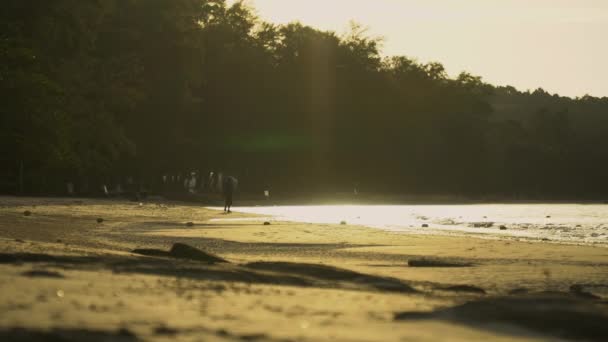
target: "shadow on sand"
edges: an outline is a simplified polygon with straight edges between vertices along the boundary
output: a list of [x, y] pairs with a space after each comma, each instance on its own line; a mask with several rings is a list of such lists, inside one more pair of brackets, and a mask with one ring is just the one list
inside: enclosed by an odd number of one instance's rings
[[23, 342], [38, 341], [50, 341], [61, 342], [78, 341], [101, 342], [109, 341], [126, 342], [140, 341], [133, 333], [126, 329], [122, 329], [115, 332], [109, 332], [92, 330], [78, 329], [55, 329], [46, 331], [42, 330], [33, 330], [22, 328], [13, 328], [5, 330], [0, 330], [0, 340], [5, 341]]
[[[105, 256], [62, 256], [24, 253], [0, 254], [0, 263], [10, 264], [31, 263], [43, 263], [47, 266], [59, 267], [66, 269], [95, 270], [106, 269], [118, 273], [134, 273], [178, 277], [200, 280], [206, 280], [309, 287], [347, 289], [365, 291], [382, 291], [402, 293], [418, 293], [414, 288], [398, 279], [364, 274], [348, 270], [322, 265], [280, 262], [259, 262], [241, 265], [231, 264], [220, 258], [190, 247], [197, 252], [187, 249], [181, 244], [175, 244], [173, 248], [168, 252], [160, 250], [143, 250], [150, 255], [156, 255], [151, 257]], [[51, 276], [55, 277], [64, 275], [47, 272]], [[37, 276], [43, 276], [47, 273], [38, 271]], [[179, 256], [174, 255], [175, 249], [181, 252]], [[212, 259], [196, 260], [199, 256]]]
[[544, 292], [540, 293], [505, 297], [481, 299], [450, 308], [442, 309], [432, 312], [402, 312], [395, 314], [395, 320], [401, 321], [422, 320], [443, 320], [471, 326], [477, 328], [509, 333], [514, 332], [508, 328], [514, 326], [547, 335], [564, 338], [591, 341], [608, 341], [608, 307], [605, 302], [581, 297], [574, 293], [560, 293]]

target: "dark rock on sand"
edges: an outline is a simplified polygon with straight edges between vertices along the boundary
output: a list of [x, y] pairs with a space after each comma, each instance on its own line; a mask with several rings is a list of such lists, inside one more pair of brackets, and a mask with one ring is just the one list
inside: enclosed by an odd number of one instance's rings
[[229, 332], [224, 329], [218, 329], [216, 332], [217, 335], [219, 336], [223, 336], [223, 337], [231, 335], [229, 333]]
[[31, 211], [27, 210], [26, 209], [23, 213], [24, 216], [31, 216]]
[[507, 227], [504, 225], [502, 225], [498, 228], [501, 230], [507, 230]]
[[341, 220], [340, 225], [345, 225], [348, 223], [346, 221], [342, 221]]
[[462, 292], [480, 294], [486, 294], [485, 290], [479, 287], [470, 285], [455, 285], [453, 286], [443, 287], [439, 289], [446, 291], [458, 292]]
[[[265, 334], [246, 334], [242, 335], [231, 333], [224, 329], [220, 329], [216, 331], [216, 335], [225, 338], [229, 338], [233, 340], [250, 341], [267, 341], [272, 340]], [[290, 340], [285, 340], [288, 341]]]
[[209, 263], [227, 263], [228, 261], [214, 255], [210, 254], [191, 246], [181, 243], [175, 243], [169, 251], [165, 251], [156, 249], [136, 249], [132, 251], [132, 253], [144, 255], [148, 256], [169, 257], [180, 259], [186, 259], [204, 262]]
[[239, 336], [240, 340], [247, 341], [260, 341], [269, 340], [268, 336], [264, 334], [245, 334]]
[[159, 326], [154, 329], [155, 334], [160, 335], [175, 335], [179, 332], [177, 331], [179, 330], [165, 326]]
[[428, 228], [430, 226], [427, 224], [422, 224], [423, 229], [424, 228]]
[[194, 226], [194, 223], [192, 222], [188, 222], [187, 221], [186, 226], [190, 227]]
[[202, 251], [194, 247], [181, 243], [175, 243], [169, 252], [171, 256], [175, 258], [188, 259], [206, 262], [213, 263], [227, 263], [226, 260], [211, 254]]
[[517, 288], [510, 291], [509, 292], [510, 295], [515, 295], [526, 294], [530, 291], [528, 289], [524, 288]]
[[20, 274], [27, 277], [34, 277], [53, 278], [64, 278], [64, 276], [60, 273], [52, 271], [40, 270], [30, 270], [32, 271], [27, 271]]
[[104, 219], [102, 218], [97, 218], [96, 222], [97, 220], [97, 223], [103, 223], [104, 221]]
[[463, 262], [451, 261], [432, 259], [408, 259], [408, 267], [470, 267], [474, 264]]
[[266, 221], [262, 224], [266, 226], [271, 225], [271, 223], [267, 221]]
[[571, 293], [581, 298], [594, 299], [600, 299], [602, 298], [592, 293], [585, 291], [583, 285], [579, 284], [574, 284], [569, 287], [570, 293]]

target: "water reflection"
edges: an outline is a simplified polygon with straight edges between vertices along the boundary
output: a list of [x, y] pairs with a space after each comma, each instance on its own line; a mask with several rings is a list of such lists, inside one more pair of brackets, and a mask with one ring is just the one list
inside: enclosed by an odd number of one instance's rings
[[[487, 236], [536, 239], [542, 239], [563, 242], [608, 244], [608, 206], [599, 204], [468, 204], [466, 205], [342, 205], [296, 206], [246, 207], [237, 208], [240, 212], [273, 216], [278, 220], [302, 222], [337, 224], [343, 220], [349, 224], [362, 225], [381, 229], [421, 234], [481, 234]], [[422, 228], [423, 224], [429, 227]]]

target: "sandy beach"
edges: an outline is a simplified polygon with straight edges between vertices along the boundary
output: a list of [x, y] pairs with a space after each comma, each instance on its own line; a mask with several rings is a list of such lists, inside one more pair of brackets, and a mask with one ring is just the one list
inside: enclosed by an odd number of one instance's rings
[[154, 202], [133, 202], [117, 200], [1, 197], [0, 208], [0, 339], [4, 341], [56, 340], [189, 341], [535, 341], [576, 340], [603, 341], [608, 340], [608, 247], [398, 233], [345, 224], [319, 224], [272, 221], [266, 226], [264, 217], [236, 212], [227, 217], [224, 213], [188, 203]]

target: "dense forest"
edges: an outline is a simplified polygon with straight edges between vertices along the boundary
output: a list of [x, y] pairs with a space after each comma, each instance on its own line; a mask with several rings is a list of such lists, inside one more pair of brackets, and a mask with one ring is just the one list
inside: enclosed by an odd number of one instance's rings
[[73, 182], [78, 194], [96, 194], [102, 186], [134, 182], [156, 192], [166, 191], [165, 182], [194, 171], [206, 176], [211, 170], [239, 177], [241, 190], [255, 192], [266, 186], [285, 193], [350, 191], [356, 183], [362, 192], [534, 198], [600, 198], [608, 194], [608, 98], [585, 97], [573, 99], [538, 90], [522, 92], [510, 87], [495, 87], [466, 72], [450, 79], [440, 63], [422, 63], [404, 56], [383, 57], [380, 50], [381, 41], [356, 24], [343, 34], [322, 31], [297, 23], [279, 25], [263, 22], [242, 2], [227, 6], [224, 0], [4, 0], [0, 14], [0, 150], [0, 192], [5, 193], [40, 194], [66, 194], [66, 183]]

